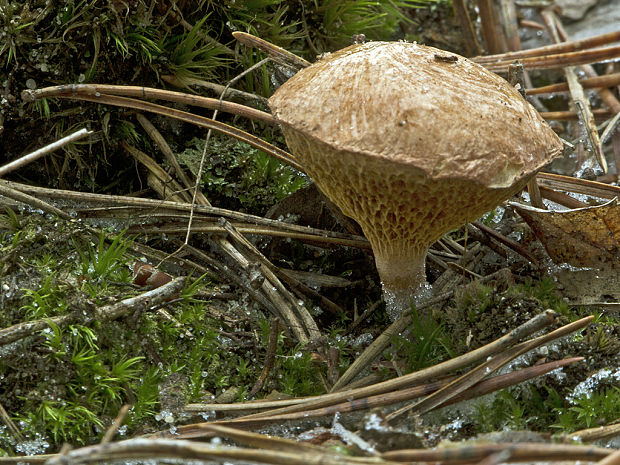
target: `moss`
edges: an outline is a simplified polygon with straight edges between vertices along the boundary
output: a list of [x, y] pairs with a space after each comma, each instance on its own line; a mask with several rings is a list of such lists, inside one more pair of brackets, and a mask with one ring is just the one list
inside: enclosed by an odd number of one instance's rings
[[[216, 199], [217, 206], [234, 210], [241, 210], [261, 215], [278, 201], [308, 184], [308, 180], [293, 169], [270, 156], [241, 142], [233, 141], [215, 135], [210, 138], [203, 165], [202, 190], [209, 199]], [[179, 162], [196, 176], [198, 173], [205, 146], [204, 140], [194, 139], [185, 150], [178, 155]]]
[[[0, 402], [18, 424], [26, 438], [44, 437], [55, 451], [62, 443], [85, 444], [96, 441], [110, 424], [124, 403], [132, 405], [127, 420], [125, 434], [158, 430], [165, 426], [158, 418], [159, 413], [176, 405], [175, 418], [182, 416], [182, 406], [189, 401], [205, 401], [231, 387], [238, 388], [238, 400], [243, 400], [260, 374], [267, 338], [263, 321], [267, 321], [258, 311], [249, 316], [245, 307], [234, 303], [206, 302], [196, 297], [197, 293], [214, 292], [214, 284], [204, 277], [190, 278], [180, 301], [167, 309], [172, 319], [159, 312], [141, 312], [113, 321], [63, 326], [51, 324], [49, 328], [10, 346], [0, 360]], [[98, 306], [110, 304], [139, 292], [129, 286], [132, 277], [126, 264], [134, 260], [126, 253], [132, 239], [118, 233], [112, 241], [86, 237], [78, 225], [31, 214], [27, 216], [17, 215], [20, 227], [17, 231], [0, 230], [0, 249], [4, 263], [12, 261], [0, 277], [3, 283], [20, 282], [10, 298], [3, 296], [2, 326], [6, 327], [24, 320], [62, 315], [74, 311], [89, 314]], [[323, 367], [314, 364], [308, 353], [302, 353], [285, 338], [280, 337], [277, 364], [265, 387], [294, 395], [317, 394], [321, 389], [318, 373]], [[14, 441], [3, 433], [0, 437], [0, 448], [11, 450]]]

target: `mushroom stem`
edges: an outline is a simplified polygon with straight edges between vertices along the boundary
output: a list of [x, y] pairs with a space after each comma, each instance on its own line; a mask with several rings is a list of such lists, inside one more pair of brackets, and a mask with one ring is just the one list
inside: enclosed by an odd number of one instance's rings
[[375, 262], [381, 280], [384, 300], [386, 304], [386, 311], [391, 320], [395, 321], [403, 312], [410, 310], [413, 302], [414, 306], [420, 298], [426, 297], [430, 287], [426, 281], [425, 264], [425, 258], [428, 248], [418, 248], [397, 253], [391, 252], [385, 253], [379, 248], [372, 245], [375, 255]]

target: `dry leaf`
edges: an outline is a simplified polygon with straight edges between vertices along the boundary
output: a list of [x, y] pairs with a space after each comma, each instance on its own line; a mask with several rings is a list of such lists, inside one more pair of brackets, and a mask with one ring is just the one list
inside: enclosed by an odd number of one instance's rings
[[604, 263], [614, 265], [620, 265], [620, 207], [616, 198], [602, 205], [562, 211], [548, 211], [513, 203], [511, 204], [532, 229], [538, 238], [543, 244], [552, 260], [557, 263], [568, 263], [575, 266], [598, 267]]

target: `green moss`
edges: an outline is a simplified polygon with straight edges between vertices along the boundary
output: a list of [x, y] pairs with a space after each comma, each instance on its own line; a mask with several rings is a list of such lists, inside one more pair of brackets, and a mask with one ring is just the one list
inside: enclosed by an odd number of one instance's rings
[[523, 293], [529, 297], [537, 298], [543, 307], [551, 309], [563, 315], [569, 316], [570, 315], [576, 316], [576, 314], [569, 311], [568, 305], [557, 290], [554, 281], [548, 277], [544, 277], [538, 281], [528, 280], [523, 284], [515, 287], [515, 294]]
[[[581, 429], [591, 428], [601, 426], [615, 422], [620, 418], [620, 389], [616, 386], [611, 386], [596, 392], [580, 394], [577, 398], [570, 399], [568, 404], [556, 409], [557, 417], [557, 422], [553, 426], [565, 432], [569, 432]], [[616, 372], [615, 378], [610, 381], [616, 385], [618, 381], [618, 373]]]
[[612, 423], [620, 417], [620, 389], [616, 386], [610, 386], [582, 394], [577, 397], [567, 396], [550, 387], [536, 387], [530, 384], [529, 389], [525, 394], [512, 389], [499, 391], [491, 404], [483, 401], [476, 403], [476, 412], [473, 419], [477, 432], [488, 432], [507, 429], [518, 430], [549, 431], [550, 427], [560, 432], [565, 433]]
[[412, 305], [412, 323], [407, 334], [396, 337], [394, 352], [390, 350], [391, 356], [395, 361], [402, 360], [405, 362], [408, 372], [416, 371], [433, 365], [441, 361], [451, 357], [454, 352], [453, 344], [451, 344], [449, 335], [439, 319], [434, 318], [432, 314], [427, 311], [419, 310]]
[[[208, 198], [217, 199], [220, 206], [235, 210], [239, 209], [257, 214], [262, 214], [278, 201], [307, 184], [307, 179], [293, 169], [270, 156], [241, 142], [232, 141], [216, 135], [211, 137], [205, 157], [202, 178], [202, 188]], [[204, 140], [194, 139], [186, 149], [178, 155], [179, 162], [197, 176], [204, 148]]]
[[[244, 400], [261, 373], [269, 332], [269, 320], [257, 312], [249, 319], [245, 308], [221, 310], [196, 297], [202, 292], [213, 292], [213, 283], [205, 276], [189, 277], [181, 300], [167, 309], [172, 318], [164, 318], [157, 312], [138, 312], [117, 320], [89, 324], [51, 325], [33, 338], [20, 341], [19, 348], [0, 358], [0, 402], [18, 423], [26, 438], [42, 437], [50, 442], [55, 451], [62, 443], [85, 444], [97, 441], [125, 403], [132, 405], [126, 420], [128, 434], [162, 428], [157, 416], [163, 409], [180, 408], [188, 401], [206, 401], [232, 387], [237, 390], [236, 400]], [[126, 253], [133, 240], [122, 234], [112, 235], [110, 241], [101, 235], [93, 240], [75, 225], [56, 219], [47, 223], [44, 217], [15, 215], [13, 223], [21, 226], [20, 231], [0, 231], [0, 249], [4, 254], [3, 280], [24, 279], [22, 270], [28, 261], [28, 285], [4, 302], [3, 325], [8, 326], [22, 321], [62, 315], [72, 312], [91, 314], [96, 307], [113, 303], [140, 292], [125, 285], [132, 280], [127, 264], [135, 260]], [[310, 354], [294, 346], [284, 335], [280, 334], [275, 365], [261, 392], [279, 391], [292, 395], [309, 395], [323, 392], [320, 374], [326, 367], [314, 362]], [[0, 434], [0, 448], [11, 449], [12, 440]], [[168, 380], [177, 375], [171, 388]], [[170, 400], [176, 396], [178, 405]]]

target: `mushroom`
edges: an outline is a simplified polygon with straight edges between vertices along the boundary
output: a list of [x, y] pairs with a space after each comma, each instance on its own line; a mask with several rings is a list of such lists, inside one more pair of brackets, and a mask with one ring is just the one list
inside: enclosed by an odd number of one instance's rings
[[425, 256], [430, 245], [447, 232], [477, 218], [520, 190], [535, 173], [563, 151], [561, 140], [530, 104], [504, 79], [467, 59], [435, 48], [404, 42], [369, 42], [355, 45], [325, 56], [321, 60], [297, 73], [279, 88], [269, 100], [269, 106], [280, 123], [289, 148], [323, 193], [347, 215], [358, 221], [372, 248], [390, 316], [394, 319], [426, 285]]

